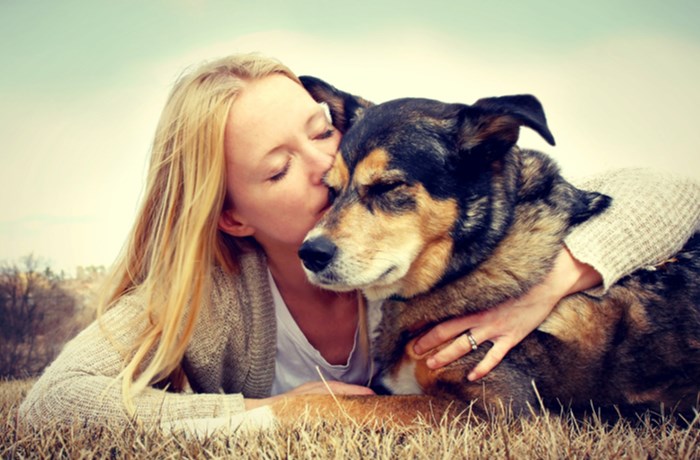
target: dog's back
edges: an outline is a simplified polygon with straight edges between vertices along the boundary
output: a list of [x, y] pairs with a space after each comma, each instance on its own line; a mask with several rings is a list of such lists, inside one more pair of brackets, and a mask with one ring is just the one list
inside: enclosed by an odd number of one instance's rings
[[[568, 372], [577, 383], [568, 390], [570, 400], [585, 405], [589, 404], [580, 395], [590, 395], [592, 400], [600, 405], [616, 405], [630, 409], [659, 409], [662, 403], [667, 408], [689, 413], [696, 407], [700, 381], [700, 272], [700, 235], [695, 235], [677, 255], [657, 266], [640, 269], [612, 286], [600, 300], [581, 293], [563, 301], [540, 329], [552, 334], [570, 349], [569, 353], [576, 358]], [[569, 315], [584, 311], [583, 321], [572, 318], [567, 322], [561, 321], [564, 309], [570, 310]], [[573, 337], [572, 344], [567, 343], [567, 337]]]
[[[508, 372], [517, 375], [517, 379], [509, 378], [512, 386], [519, 386], [519, 404], [525, 401], [535, 405], [537, 398], [529, 382], [534, 382], [544, 403], [554, 408], [564, 405], [580, 410], [590, 410], [592, 406], [612, 409], [626, 415], [649, 409], [659, 411], [661, 407], [691, 416], [697, 405], [700, 386], [700, 236], [696, 234], [674, 258], [657, 266], [641, 269], [619, 281], [600, 297], [579, 293], [563, 299], [541, 327], [529, 336], [506, 357]], [[465, 360], [464, 367], [469, 370], [479, 357], [473, 356]], [[497, 368], [487, 379], [499, 380], [503, 378]], [[503, 400], [514, 401], [513, 395], [499, 395]], [[478, 396], [478, 390], [469, 392], [471, 397]]]

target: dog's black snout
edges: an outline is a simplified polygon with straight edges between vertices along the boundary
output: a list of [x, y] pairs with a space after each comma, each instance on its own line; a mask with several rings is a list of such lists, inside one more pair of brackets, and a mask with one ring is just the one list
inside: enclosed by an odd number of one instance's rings
[[306, 268], [314, 272], [318, 272], [326, 268], [333, 258], [338, 248], [328, 239], [324, 237], [317, 237], [312, 239], [305, 241], [299, 249], [298, 254]]

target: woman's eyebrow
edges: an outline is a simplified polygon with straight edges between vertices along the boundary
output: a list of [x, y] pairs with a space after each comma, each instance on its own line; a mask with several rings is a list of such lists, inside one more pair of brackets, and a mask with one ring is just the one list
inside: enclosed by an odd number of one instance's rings
[[319, 104], [314, 112], [309, 118], [306, 123], [307, 128], [311, 127], [316, 121], [319, 117], [324, 119], [324, 121], [327, 121], [327, 117], [324, 108]]

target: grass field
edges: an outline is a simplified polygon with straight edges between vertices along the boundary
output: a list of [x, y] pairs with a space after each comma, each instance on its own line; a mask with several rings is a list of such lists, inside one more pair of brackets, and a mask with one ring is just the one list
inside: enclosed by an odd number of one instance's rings
[[656, 422], [646, 421], [636, 424], [621, 422], [609, 425], [595, 418], [582, 421], [565, 416], [546, 414], [528, 419], [507, 419], [503, 416], [494, 416], [491, 420], [461, 424], [447, 422], [438, 427], [423, 425], [412, 428], [381, 427], [377, 428], [357, 427], [346, 422], [330, 421], [321, 424], [303, 420], [298, 424], [255, 434], [217, 433], [204, 439], [194, 439], [183, 434], [166, 434], [156, 429], [94, 426], [56, 426], [49, 421], [39, 431], [20, 427], [17, 418], [17, 408], [31, 385], [32, 381], [0, 381], [0, 458], [241, 458], [264, 459], [289, 458], [369, 458], [373, 460], [393, 458], [442, 459], [468, 458], [567, 459], [650, 458], [681, 459], [700, 459], [700, 419], [696, 419], [689, 428], [680, 428], [667, 421]]

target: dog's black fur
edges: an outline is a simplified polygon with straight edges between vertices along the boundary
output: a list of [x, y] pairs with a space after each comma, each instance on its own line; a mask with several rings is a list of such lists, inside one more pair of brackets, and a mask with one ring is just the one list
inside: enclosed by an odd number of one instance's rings
[[[414, 367], [414, 382], [422, 393], [464, 401], [479, 401], [485, 410], [495, 403], [510, 405], [518, 414], [539, 404], [535, 386], [545, 406], [558, 408], [562, 404], [575, 409], [613, 408], [624, 414], [665, 406], [689, 417], [697, 407], [700, 378], [700, 236], [695, 235], [675, 257], [657, 267], [639, 270], [616, 283], [601, 297], [580, 293], [562, 299], [545, 323], [511, 351], [496, 369], [478, 382], [468, 383], [466, 375], [488, 350], [489, 343], [440, 370], [428, 371], [423, 357], [411, 356], [411, 341], [433, 325], [450, 318], [489, 308], [507, 299], [520, 296], [545, 277], [571, 228], [606, 210], [610, 197], [575, 188], [562, 177], [552, 159], [541, 153], [516, 147], [520, 125], [530, 127], [554, 145], [540, 102], [528, 95], [481, 99], [473, 105], [450, 104], [424, 99], [401, 99], [377, 105], [338, 90], [315, 77], [302, 77], [303, 84], [316, 100], [329, 103], [336, 127], [345, 133], [340, 148], [347, 178], [328, 182], [337, 200], [299, 251], [313, 282], [335, 290], [362, 288], [372, 297], [390, 296], [383, 304], [383, 317], [375, 347], [384, 370], [383, 381], [390, 389], [402, 391], [396, 380], [408, 362]], [[444, 234], [435, 236], [450, 249], [430, 252], [434, 240], [429, 239], [403, 279], [377, 292], [374, 285], [353, 285], [345, 267], [361, 262], [343, 260], [342, 238], [354, 243], [346, 230], [356, 224], [347, 209], [357, 206], [366, 212], [361, 225], [411, 215], [424, 224], [430, 204], [454, 211]], [[400, 225], [396, 234], [367, 244], [389, 252], [392, 241], [404, 238]], [[385, 161], [368, 168], [366, 159], [379, 152]], [[358, 168], [375, 180], [358, 184]], [[432, 263], [430, 273], [420, 270], [425, 259]], [[370, 228], [355, 228], [353, 232], [369, 232]]]

